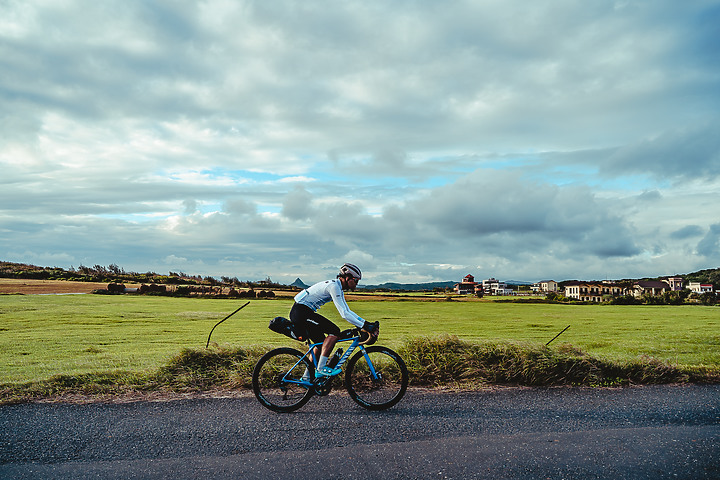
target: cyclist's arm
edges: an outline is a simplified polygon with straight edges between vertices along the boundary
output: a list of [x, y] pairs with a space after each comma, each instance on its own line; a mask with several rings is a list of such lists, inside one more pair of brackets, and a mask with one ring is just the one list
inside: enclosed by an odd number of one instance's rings
[[341, 287], [338, 282], [332, 282], [329, 290], [332, 299], [341, 317], [350, 323], [358, 327], [362, 328], [365, 322], [366, 321], [349, 309], [347, 304]]

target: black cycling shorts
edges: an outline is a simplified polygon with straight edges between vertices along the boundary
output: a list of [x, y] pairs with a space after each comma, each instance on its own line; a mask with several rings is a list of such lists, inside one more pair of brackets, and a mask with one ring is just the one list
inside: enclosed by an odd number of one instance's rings
[[309, 337], [313, 343], [319, 343], [323, 342], [325, 338], [325, 334], [336, 335], [340, 335], [340, 328], [328, 319], [314, 311], [309, 307], [303, 304], [295, 303], [291, 309], [290, 314], [290, 319], [292, 323], [306, 329]]

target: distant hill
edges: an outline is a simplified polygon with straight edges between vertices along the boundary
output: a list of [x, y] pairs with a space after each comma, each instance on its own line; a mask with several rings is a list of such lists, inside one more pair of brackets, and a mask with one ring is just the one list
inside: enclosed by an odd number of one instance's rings
[[367, 285], [359, 287], [360, 290], [382, 290], [405, 291], [417, 291], [432, 290], [436, 288], [450, 288], [457, 284], [457, 281], [446, 281], [444, 282], [432, 282], [426, 283], [406, 284], [389, 282], [378, 285]]
[[310, 286], [306, 284], [299, 278], [295, 278], [297, 279], [292, 283], [289, 285], [292, 286], [297, 287], [303, 289], [307, 288]]
[[716, 288], [720, 288], [720, 267], [715, 269], [708, 269], [702, 270], [684, 275], [682, 275], [686, 283], [687, 282], [695, 282], [708, 283], [713, 284]]

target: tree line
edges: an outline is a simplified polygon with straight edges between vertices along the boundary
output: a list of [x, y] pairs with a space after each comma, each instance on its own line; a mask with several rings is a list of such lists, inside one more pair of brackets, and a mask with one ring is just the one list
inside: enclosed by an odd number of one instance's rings
[[267, 276], [265, 280], [255, 281], [242, 281], [235, 277], [221, 276], [219, 279], [211, 276], [190, 275], [183, 272], [170, 272], [166, 275], [150, 271], [144, 273], [128, 271], [114, 263], [107, 266], [98, 265], [88, 266], [81, 265], [77, 267], [72, 266], [68, 269], [57, 267], [44, 267], [27, 264], [0, 261], [0, 278], [34, 279], [41, 280], [57, 280], [104, 283], [135, 283], [139, 284], [148, 283], [152, 284], [214, 286], [228, 286], [244, 288], [255, 288], [260, 287], [269, 289], [285, 287], [286, 286], [275, 283]]

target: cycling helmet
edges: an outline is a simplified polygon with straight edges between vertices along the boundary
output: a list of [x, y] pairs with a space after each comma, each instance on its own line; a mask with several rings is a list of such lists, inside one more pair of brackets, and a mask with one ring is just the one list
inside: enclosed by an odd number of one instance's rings
[[346, 263], [340, 268], [340, 272], [339, 276], [351, 276], [359, 281], [362, 277], [360, 269], [356, 266], [350, 263]]

